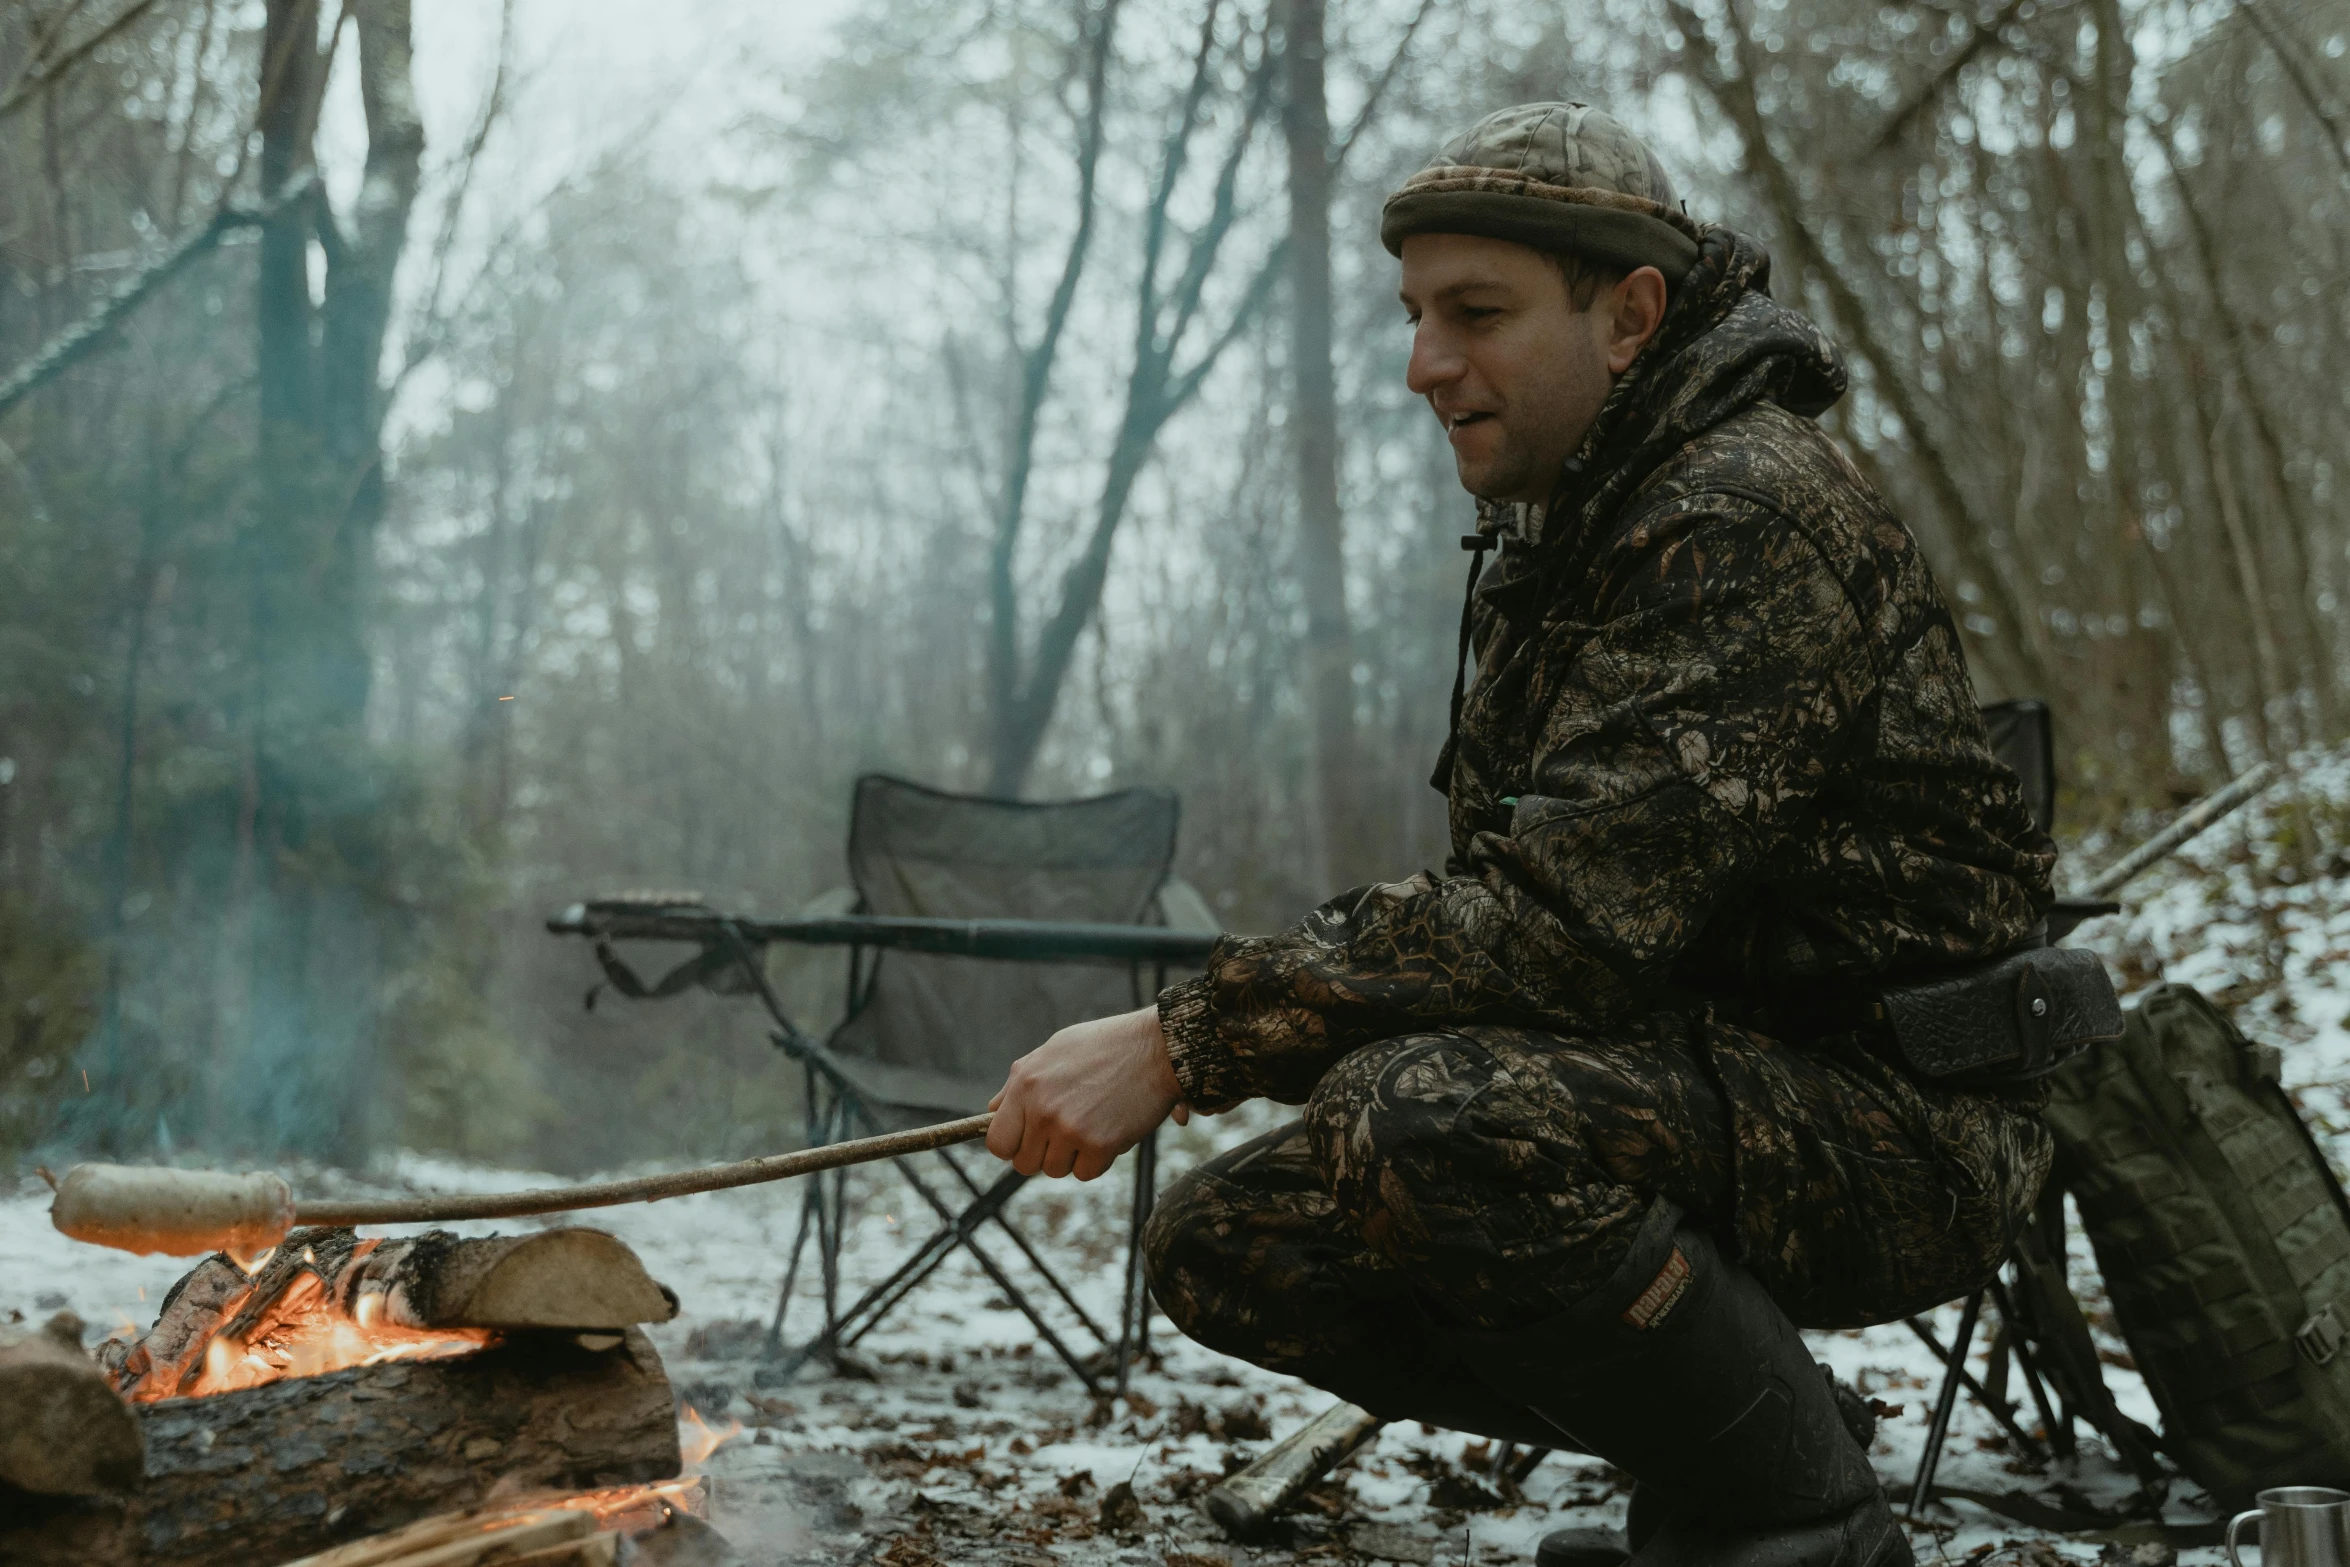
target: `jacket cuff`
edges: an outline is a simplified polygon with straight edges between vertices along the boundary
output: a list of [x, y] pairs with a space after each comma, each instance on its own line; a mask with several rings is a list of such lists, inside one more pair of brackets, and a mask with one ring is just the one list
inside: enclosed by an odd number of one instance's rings
[[1195, 1110], [1212, 1114], [1240, 1101], [1227, 1087], [1235, 1063], [1217, 1033], [1212, 1013], [1212, 980], [1203, 975], [1175, 983], [1160, 992], [1157, 1005], [1169, 1059], [1185, 1101]]

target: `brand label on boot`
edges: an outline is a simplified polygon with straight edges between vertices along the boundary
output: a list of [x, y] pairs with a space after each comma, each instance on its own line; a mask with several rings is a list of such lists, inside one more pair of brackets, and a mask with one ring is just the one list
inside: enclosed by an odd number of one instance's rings
[[1682, 1251], [1676, 1246], [1667, 1261], [1651, 1283], [1621, 1315], [1621, 1319], [1634, 1329], [1645, 1330], [1655, 1327], [1669, 1314], [1687, 1288], [1692, 1276], [1692, 1268]]

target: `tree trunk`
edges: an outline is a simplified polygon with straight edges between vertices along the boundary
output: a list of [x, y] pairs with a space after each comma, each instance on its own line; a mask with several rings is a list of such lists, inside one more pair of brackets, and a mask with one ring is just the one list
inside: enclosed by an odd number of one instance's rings
[[136, 1407], [147, 1455], [145, 1484], [127, 1503], [0, 1497], [0, 1558], [20, 1567], [105, 1567], [167, 1560], [185, 1567], [237, 1567], [283, 1560], [485, 1499], [495, 1487], [575, 1489], [669, 1479], [680, 1467], [673, 1397], [657, 1354], [642, 1332], [632, 1329], [615, 1346], [595, 1351], [568, 1335], [534, 1333], [458, 1358], [352, 1368], [204, 1398], [174, 1399]]
[[1287, 0], [1282, 43], [1286, 84], [1283, 124], [1288, 160], [1292, 402], [1290, 419], [1299, 512], [1299, 566], [1307, 615], [1306, 659], [1324, 887], [1334, 889], [1360, 880], [1375, 857], [1364, 840], [1354, 733], [1353, 648], [1346, 600], [1342, 524], [1337, 485], [1337, 414], [1332, 354], [1333, 320], [1330, 240], [1332, 164], [1325, 84], [1325, 0]]
[[[392, 285], [418, 183], [423, 138], [412, 91], [408, 0], [356, 0], [347, 13], [356, 25], [360, 95], [369, 134], [364, 181], [346, 221], [336, 219], [323, 194], [278, 214], [264, 229], [257, 292], [261, 424], [258, 519], [243, 541], [253, 620], [256, 869], [246, 929], [247, 1010], [224, 1074], [215, 1133], [256, 1145], [348, 1158], [364, 1145], [374, 1107], [374, 1041], [386, 937], [381, 907], [383, 804], [379, 768], [364, 726], [371, 674], [365, 635], [368, 572], [383, 505], [380, 363]], [[317, 45], [318, 0], [270, 0], [262, 68], [263, 180], [268, 191], [307, 168], [327, 62]], [[325, 252], [324, 307], [313, 308], [308, 257], [314, 235]]]

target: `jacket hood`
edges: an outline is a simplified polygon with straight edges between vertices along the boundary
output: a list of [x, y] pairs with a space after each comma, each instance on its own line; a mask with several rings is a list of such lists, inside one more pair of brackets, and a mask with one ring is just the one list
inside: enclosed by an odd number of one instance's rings
[[[1708, 227], [1702, 237], [1697, 261], [1676, 291], [1658, 330], [1614, 387], [1573, 456], [1541, 530], [1546, 541], [1576, 535], [1613, 508], [1673, 452], [1757, 402], [1769, 401], [1804, 417], [1815, 417], [1839, 400], [1848, 383], [1834, 346], [1813, 322], [1769, 298], [1770, 255], [1758, 240], [1722, 227]], [[1507, 529], [1513, 508], [1485, 506], [1480, 526], [1489, 532]]]

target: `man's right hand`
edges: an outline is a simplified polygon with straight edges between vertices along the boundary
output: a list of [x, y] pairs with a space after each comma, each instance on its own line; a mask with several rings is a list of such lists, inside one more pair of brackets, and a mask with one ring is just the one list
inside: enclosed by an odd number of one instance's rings
[[1024, 1174], [1090, 1180], [1105, 1172], [1116, 1159], [1173, 1114], [1179, 1125], [1188, 1120], [1155, 1005], [1126, 1013], [1064, 1028], [1012, 1065], [1004, 1087], [989, 1104], [996, 1114], [987, 1139], [988, 1150]]

